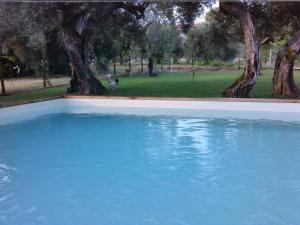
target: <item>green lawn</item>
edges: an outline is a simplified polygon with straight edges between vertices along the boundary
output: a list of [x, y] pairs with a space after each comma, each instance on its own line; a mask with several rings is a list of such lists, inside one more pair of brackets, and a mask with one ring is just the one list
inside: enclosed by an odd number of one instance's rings
[[[180, 97], [221, 97], [222, 91], [232, 83], [243, 71], [204, 71], [196, 73], [196, 77], [193, 81], [191, 74], [186, 72], [176, 73], [167, 73], [161, 74], [157, 77], [151, 77], [145, 76], [130, 78], [120, 78], [120, 83], [117, 88], [109, 93], [109, 95], [118, 96], [147, 96]], [[251, 97], [258, 98], [272, 98], [272, 70], [264, 70], [251, 94]], [[295, 77], [298, 85], [300, 86], [300, 72], [296, 72]]]
[[55, 87], [42, 89], [29, 91], [17, 93], [15, 94], [4, 96], [0, 96], [0, 105], [1, 107], [1, 103], [7, 104], [8, 103], [18, 102], [27, 101], [32, 101], [34, 100], [45, 99], [60, 96], [61, 96], [66, 92], [67, 88], [67, 86], [58, 86], [60, 87]]
[[[169, 97], [221, 97], [221, 92], [234, 81], [234, 80], [243, 71], [202, 71], [197, 73], [196, 74], [196, 78], [193, 80], [190, 72], [170, 73], [162, 73], [157, 77], [140, 76], [136, 77], [123, 77], [119, 78], [120, 82], [118, 87], [114, 90], [108, 92], [108, 95], [115, 96], [146, 96]], [[7, 96], [0, 96], [0, 103], [6, 103], [22, 101], [29, 101], [48, 98], [62, 95], [66, 92], [67, 86], [57, 87], [30, 91]], [[251, 93], [251, 97], [258, 98], [272, 98], [271, 94], [272, 70], [264, 70], [263, 75], [259, 77], [257, 84]], [[295, 80], [300, 88], [300, 72], [296, 71], [295, 74]], [[105, 80], [103, 84], [107, 86], [107, 82]]]

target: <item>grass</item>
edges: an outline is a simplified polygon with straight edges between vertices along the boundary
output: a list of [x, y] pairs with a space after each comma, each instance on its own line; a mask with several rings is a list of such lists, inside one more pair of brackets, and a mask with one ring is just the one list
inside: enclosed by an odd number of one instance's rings
[[[141, 76], [135, 77], [123, 77], [119, 78], [120, 82], [118, 87], [114, 90], [108, 92], [108, 95], [115, 96], [144, 96], [167, 97], [221, 97], [221, 92], [227, 87], [240, 75], [242, 71], [202, 71], [196, 73], [196, 78], [193, 80], [191, 76], [191, 72], [169, 73], [163, 73], [156, 77]], [[59, 86], [61, 87], [56, 87], [30, 91], [0, 97], [0, 102], [5, 104], [14, 102], [29, 101], [54, 97], [63, 95], [66, 92], [67, 86]], [[251, 93], [251, 97], [258, 98], [272, 98], [272, 70], [264, 70], [262, 76], [260, 76], [255, 87]], [[296, 71], [295, 74], [295, 79], [298, 86], [300, 87], [300, 72]], [[108, 86], [107, 82], [104, 80], [104, 85]]]
[[[146, 76], [130, 78], [120, 78], [120, 83], [117, 88], [109, 93], [109, 95], [118, 96], [146, 96], [169, 97], [221, 97], [222, 91], [232, 83], [243, 71], [202, 71], [197, 73], [196, 74], [196, 78], [193, 80], [190, 72], [172, 73], [165, 73], [161, 74], [157, 77], [150, 77]], [[256, 85], [251, 93], [251, 97], [258, 98], [272, 98], [272, 78], [273, 70], [264, 70], [263, 75], [259, 77]], [[300, 85], [300, 72], [295, 72], [295, 79], [299, 87]]]
[[66, 92], [68, 86], [58, 86], [60, 87], [56, 87], [41, 89], [29, 91], [17, 93], [10, 95], [4, 96], [0, 96], [0, 107], [2, 103], [5, 104], [7, 104], [15, 102], [24, 102], [37, 100], [42, 99], [52, 98], [56, 97], [61, 96]]

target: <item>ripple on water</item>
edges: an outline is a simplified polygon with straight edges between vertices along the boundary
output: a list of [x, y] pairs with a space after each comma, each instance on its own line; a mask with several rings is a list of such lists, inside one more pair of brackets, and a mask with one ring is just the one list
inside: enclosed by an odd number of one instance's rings
[[18, 225], [33, 224], [40, 225], [67, 224], [78, 225], [103, 224], [107, 225], [126, 224], [144, 225], [149, 224], [184, 224], [188, 225], [209, 224], [273, 224], [297, 224], [300, 220], [298, 210], [300, 206], [300, 124], [280, 122], [226, 119], [218, 119], [167, 117], [72, 115], [63, 114], [44, 117], [30, 121], [7, 126], [0, 126], [0, 132], [6, 135], [0, 143], [0, 225]]

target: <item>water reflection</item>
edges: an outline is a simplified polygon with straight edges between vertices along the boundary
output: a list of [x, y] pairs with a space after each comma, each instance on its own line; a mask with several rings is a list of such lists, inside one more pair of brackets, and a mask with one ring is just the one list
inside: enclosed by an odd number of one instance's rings
[[176, 122], [176, 135], [178, 138], [178, 146], [180, 146], [180, 139], [183, 138], [188, 138], [190, 142], [184, 143], [188, 145], [187, 146], [187, 147], [191, 147], [197, 149], [200, 153], [205, 154], [209, 153], [208, 143], [209, 135], [209, 127], [207, 122], [209, 122], [207, 120], [195, 119], [178, 119]]
[[[194, 119], [172, 118], [165, 118], [158, 121], [152, 120], [147, 123], [146, 136], [148, 140], [146, 149], [151, 159], [159, 161], [167, 161], [170, 168], [174, 170], [174, 167], [183, 166], [187, 163], [189, 163], [189, 168], [194, 165], [196, 176], [208, 176], [218, 169], [218, 165], [222, 156], [222, 151], [226, 151], [226, 148], [233, 147], [234, 142], [232, 140], [238, 132], [233, 122], [227, 126], [224, 126], [224, 121], [221, 120], [213, 123], [212, 124], [211, 119]], [[165, 143], [162, 147], [159, 143]], [[227, 140], [223, 138], [227, 136]]]

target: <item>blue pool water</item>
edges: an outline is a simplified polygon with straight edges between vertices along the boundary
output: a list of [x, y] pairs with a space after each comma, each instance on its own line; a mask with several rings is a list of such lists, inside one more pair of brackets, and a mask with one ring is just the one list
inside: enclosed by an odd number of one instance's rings
[[84, 115], [56, 114], [42, 117], [34, 120], [10, 125], [0, 126], [0, 225], [7, 225], [176, 225], [269, 225], [286, 224], [293, 225], [300, 224], [300, 124], [294, 123], [224, 119], [197, 119], [185, 118]]

